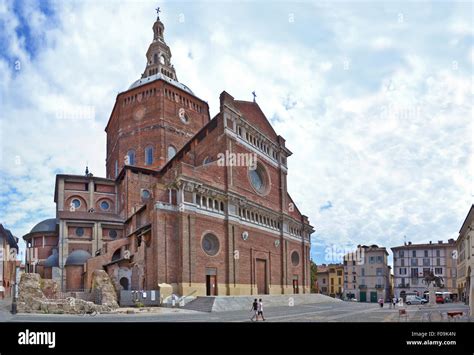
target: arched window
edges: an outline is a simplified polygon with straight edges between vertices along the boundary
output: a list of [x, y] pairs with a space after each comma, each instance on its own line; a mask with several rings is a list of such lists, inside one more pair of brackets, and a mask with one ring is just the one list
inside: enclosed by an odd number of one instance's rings
[[132, 149], [127, 152], [128, 161], [127, 164], [130, 165], [135, 165], [135, 151]]
[[153, 163], [153, 147], [150, 146], [145, 148], [145, 164], [148, 165], [152, 165]]
[[158, 57], [157, 53], [155, 53], [153, 59], [154, 64], [157, 64], [158, 62]]
[[172, 145], [168, 146], [168, 153], [167, 151], [168, 160], [172, 159], [176, 154], [176, 147], [175, 149]]

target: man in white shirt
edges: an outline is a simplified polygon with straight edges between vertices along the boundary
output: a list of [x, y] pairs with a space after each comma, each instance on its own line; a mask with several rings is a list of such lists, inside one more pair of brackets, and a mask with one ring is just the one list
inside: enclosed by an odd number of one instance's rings
[[[265, 321], [265, 319], [263, 313], [263, 304], [262, 299], [259, 299], [258, 306], [258, 315], [262, 317], [263, 321]], [[258, 316], [257, 317], [258, 319]]]

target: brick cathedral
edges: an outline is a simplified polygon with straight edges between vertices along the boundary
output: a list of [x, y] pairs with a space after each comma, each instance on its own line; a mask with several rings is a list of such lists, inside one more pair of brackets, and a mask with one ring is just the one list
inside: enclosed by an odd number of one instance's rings
[[125, 91], [118, 94], [107, 125], [106, 177], [97, 177], [86, 171], [85, 175], [57, 175], [54, 196], [57, 217], [39, 222], [24, 238], [27, 244], [27, 270], [58, 281], [63, 291], [86, 290], [91, 288], [93, 270], [99, 269], [107, 271], [118, 290], [151, 290], [164, 287], [179, 295], [240, 295], [310, 293], [310, 236], [313, 231], [307, 217], [301, 214], [287, 191], [287, 158], [292, 154], [285, 144], [285, 140], [275, 132], [257, 103], [235, 99], [225, 91], [221, 93], [219, 113], [211, 119], [207, 103], [195, 95], [191, 89], [179, 82], [175, 68], [171, 63], [171, 51], [164, 39], [164, 26], [159, 17], [153, 25], [153, 40], [146, 53], [146, 66], [142, 76]]

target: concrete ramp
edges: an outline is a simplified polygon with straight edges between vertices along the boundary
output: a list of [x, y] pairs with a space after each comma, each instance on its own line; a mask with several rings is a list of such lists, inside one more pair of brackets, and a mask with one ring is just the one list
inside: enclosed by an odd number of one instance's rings
[[296, 294], [294, 295], [265, 295], [243, 296], [214, 296], [210, 297], [204, 296], [199, 296], [194, 300], [184, 306], [183, 308], [207, 312], [239, 311], [244, 310], [250, 310], [253, 302], [255, 298], [263, 300], [264, 308], [295, 305], [309, 304], [342, 302], [341, 300], [320, 294]]

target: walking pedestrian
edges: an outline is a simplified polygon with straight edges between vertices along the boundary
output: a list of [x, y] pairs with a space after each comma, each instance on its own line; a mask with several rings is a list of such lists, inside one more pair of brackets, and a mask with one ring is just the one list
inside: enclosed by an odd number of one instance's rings
[[383, 308], [383, 304], [384, 304], [383, 298], [380, 298], [379, 300], [379, 304], [381, 308]]
[[257, 322], [258, 320], [258, 304], [257, 299], [254, 299], [254, 301], [252, 305], [251, 311], [253, 312], [253, 315], [250, 320], [253, 321], [254, 317]]
[[394, 310], [396, 307], [397, 301], [396, 297], [393, 297], [392, 301], [393, 305]]
[[259, 299], [258, 306], [257, 319], [259, 315], [260, 316], [261, 316], [264, 322], [265, 320], [263, 312], [263, 303], [262, 299]]

